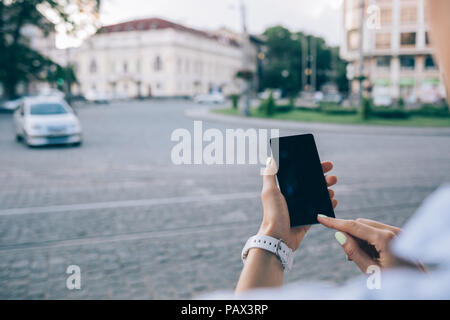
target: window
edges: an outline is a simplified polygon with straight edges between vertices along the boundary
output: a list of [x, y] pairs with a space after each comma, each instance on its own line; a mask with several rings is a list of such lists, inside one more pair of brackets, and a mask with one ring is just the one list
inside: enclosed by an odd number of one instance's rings
[[390, 56], [381, 56], [376, 58], [376, 64], [377, 68], [390, 68], [391, 58]]
[[141, 73], [141, 62], [139, 58], [136, 62], [136, 71], [137, 73]]
[[60, 114], [64, 114], [68, 113], [68, 112], [64, 106], [58, 103], [43, 103], [39, 104], [35, 104], [31, 105], [30, 112], [31, 115], [45, 115]]
[[413, 56], [402, 56], [400, 57], [400, 61], [401, 69], [404, 70], [414, 70], [415, 68], [415, 57]]
[[376, 34], [376, 45], [375, 43], [376, 49], [389, 49], [391, 46], [391, 34], [389, 33], [378, 33], [380, 34]]
[[403, 47], [412, 47], [416, 45], [416, 32], [409, 32], [405, 33], [401, 33], [400, 38], [402, 48]]
[[177, 72], [181, 73], [182, 71], [182, 61], [179, 57], [177, 60]]
[[160, 56], [159, 55], [155, 57], [157, 58], [155, 58], [153, 67], [155, 71], [161, 71], [162, 69], [162, 61]]
[[125, 62], [123, 64], [123, 72], [126, 73], [128, 72], [128, 64], [129, 63]]
[[95, 60], [94, 59], [92, 60], [91, 61], [89, 68], [90, 73], [92, 73], [92, 74], [97, 72], [97, 65]]
[[185, 65], [185, 72], [188, 73], [190, 72], [190, 61], [188, 60], [186, 60]]
[[382, 8], [380, 11], [380, 21], [381, 25], [391, 25], [392, 21], [392, 9], [388, 8]]
[[426, 55], [425, 58], [424, 66], [426, 70], [435, 70], [437, 68], [433, 58], [431, 55]]
[[425, 43], [427, 46], [431, 44], [430, 43], [429, 32], [425, 32]]
[[417, 21], [417, 7], [407, 6], [409, 7], [403, 7], [401, 10], [401, 21], [403, 24], [407, 24], [416, 23]]
[[347, 45], [349, 50], [354, 50], [358, 49], [359, 45], [359, 39], [360, 39], [358, 30], [352, 30], [348, 32], [347, 39]]

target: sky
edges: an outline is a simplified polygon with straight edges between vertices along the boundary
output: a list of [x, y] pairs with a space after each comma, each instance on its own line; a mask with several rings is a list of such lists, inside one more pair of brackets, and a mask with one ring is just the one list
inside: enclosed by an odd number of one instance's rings
[[[139, 18], [160, 17], [195, 28], [206, 30], [213, 30], [224, 26], [234, 31], [242, 31], [242, 23], [240, 5], [240, 0], [102, 0], [100, 19], [103, 25], [111, 24]], [[341, 39], [342, 13], [341, 14], [342, 0], [243, 0], [247, 8], [247, 21], [249, 32], [257, 34], [262, 32], [268, 27], [280, 24], [289, 28], [293, 31], [303, 31], [324, 37], [329, 44], [338, 45]], [[59, 47], [77, 44], [60, 36], [57, 42]]]

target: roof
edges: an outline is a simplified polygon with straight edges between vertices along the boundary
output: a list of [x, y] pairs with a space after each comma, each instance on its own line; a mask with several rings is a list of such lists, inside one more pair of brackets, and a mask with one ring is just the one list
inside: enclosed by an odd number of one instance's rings
[[30, 96], [22, 98], [24, 103], [26, 104], [43, 103], [58, 103], [56, 102], [63, 103], [64, 101], [64, 99], [60, 97], [54, 96], [43, 96], [37, 95], [39, 96]]
[[229, 38], [225, 38], [208, 32], [188, 27], [166, 20], [159, 18], [149, 18], [147, 19], [141, 19], [129, 21], [111, 25], [105, 26], [101, 28], [97, 31], [98, 34], [113, 33], [117, 32], [138, 31], [156, 30], [171, 29], [177, 30], [189, 33], [199, 36], [218, 41], [227, 41], [227, 43], [235, 46], [239, 46], [238, 42], [234, 40]]

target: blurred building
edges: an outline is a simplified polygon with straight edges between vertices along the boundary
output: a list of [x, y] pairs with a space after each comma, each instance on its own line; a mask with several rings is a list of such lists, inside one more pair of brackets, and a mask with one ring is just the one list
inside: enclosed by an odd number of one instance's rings
[[[445, 96], [443, 80], [432, 56], [433, 50], [430, 44], [426, 0], [365, 0], [365, 16], [363, 35], [364, 74], [367, 78], [366, 85], [371, 86], [373, 97], [383, 104], [402, 98], [406, 104], [437, 102]], [[344, 41], [341, 48], [341, 56], [352, 64], [357, 75], [359, 61], [360, 25], [361, 21], [360, 0], [344, 0], [343, 9]], [[353, 92], [357, 92], [359, 88], [358, 81], [354, 80], [351, 86]]]
[[[194, 29], [158, 18], [131, 21], [103, 27], [71, 53], [82, 95], [99, 94], [128, 97], [150, 96], [165, 97], [187, 96], [219, 90], [226, 94], [239, 91], [239, 84], [235, 77], [237, 71], [243, 68], [243, 55], [238, 36], [224, 29], [212, 33]], [[256, 71], [257, 48], [253, 45], [249, 53], [254, 59], [251, 68]]]

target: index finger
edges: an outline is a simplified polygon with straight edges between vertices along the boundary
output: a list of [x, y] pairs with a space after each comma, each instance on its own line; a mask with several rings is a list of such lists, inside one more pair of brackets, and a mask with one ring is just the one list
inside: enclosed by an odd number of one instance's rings
[[324, 173], [326, 173], [332, 170], [333, 166], [333, 163], [330, 161], [325, 161], [321, 163], [322, 167]]
[[336, 230], [345, 232], [360, 239], [365, 240], [371, 244], [375, 244], [377, 237], [377, 230], [371, 226], [357, 222], [353, 220], [347, 220], [328, 217], [319, 215], [317, 218], [320, 223], [329, 228], [336, 229]]
[[376, 221], [368, 219], [362, 218], [357, 218], [356, 221], [373, 227], [381, 229], [388, 230], [394, 232], [397, 236], [401, 231], [401, 229], [396, 227], [392, 226]]

